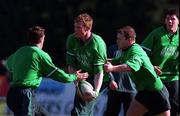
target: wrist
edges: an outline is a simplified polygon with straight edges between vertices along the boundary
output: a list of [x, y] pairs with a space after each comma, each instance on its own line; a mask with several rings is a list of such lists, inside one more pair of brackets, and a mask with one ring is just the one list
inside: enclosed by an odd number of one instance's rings
[[98, 96], [99, 96], [99, 91], [97, 90], [95, 90], [95, 95]]

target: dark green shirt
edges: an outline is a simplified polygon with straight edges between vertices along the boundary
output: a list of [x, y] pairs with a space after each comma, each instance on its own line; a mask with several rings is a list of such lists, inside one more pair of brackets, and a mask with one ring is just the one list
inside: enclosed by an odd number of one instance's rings
[[150, 52], [146, 52], [150, 54], [150, 59], [153, 65], [155, 66], [159, 66], [161, 67], [163, 72], [161, 76], [161, 79], [166, 82], [177, 80], [179, 80], [179, 69], [178, 71], [179, 63], [179, 49], [178, 51], [179, 45], [179, 28], [177, 31], [174, 35], [171, 35], [169, 34], [164, 26], [161, 26], [150, 33], [145, 39], [142, 43], [142, 47], [146, 50]]
[[11, 84], [13, 86], [21, 86], [35, 88], [39, 87], [40, 84], [43, 76], [51, 75], [50, 76], [51, 78], [58, 81], [63, 82], [71, 82], [77, 79], [76, 75], [71, 74], [67, 74], [62, 70], [61, 70], [54, 65], [49, 55], [39, 48], [35, 46], [24, 46], [19, 49], [6, 60], [6, 66], [8, 69], [8, 70], [12, 72], [13, 78]]
[[103, 65], [105, 64], [107, 57], [106, 49], [106, 45], [102, 38], [99, 36], [93, 33], [92, 34], [87, 43], [82, 42], [80, 39], [75, 37], [74, 33], [68, 36], [66, 45], [67, 53], [66, 57], [67, 65], [70, 65], [77, 69], [82, 69], [82, 71], [87, 72], [94, 77], [94, 74], [96, 74], [102, 71], [103, 69]]
[[120, 62], [126, 64], [132, 69], [131, 76], [136, 85], [137, 90], [140, 91], [144, 90], [157, 91], [161, 90], [163, 88], [163, 84], [160, 79], [157, 75], [155, 71], [154, 72], [154, 68], [149, 59], [149, 58], [145, 52], [139, 45], [135, 43], [136, 44], [134, 44], [125, 50], [124, 49], [122, 56], [116, 59], [113, 59], [113, 63]]
[[[124, 92], [129, 93], [135, 93], [137, 92], [135, 86], [135, 85], [130, 76], [129, 72], [114, 72], [112, 73], [114, 78], [111, 78], [111, 80], [113, 79], [118, 85], [118, 89], [116, 91]], [[108, 57], [111, 58], [117, 58], [121, 56], [122, 54], [122, 50], [120, 49], [118, 49], [118, 45], [117, 44], [113, 44], [115, 45], [110, 46], [108, 50]], [[117, 63], [119, 64], [112, 64], [114, 65], [118, 65], [122, 63], [118, 61]]]

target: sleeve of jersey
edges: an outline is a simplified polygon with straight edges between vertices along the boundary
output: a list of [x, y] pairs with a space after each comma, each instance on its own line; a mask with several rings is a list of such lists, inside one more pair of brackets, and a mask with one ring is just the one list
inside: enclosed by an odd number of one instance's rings
[[154, 41], [154, 37], [155, 33], [154, 31], [150, 33], [144, 40], [141, 44], [141, 46], [144, 50], [144, 52], [145, 50], [148, 55], [149, 57], [152, 53], [152, 50]]
[[95, 48], [94, 55], [94, 74], [96, 74], [102, 71], [103, 69], [103, 67], [105, 63], [107, 58], [106, 45], [101, 44], [101, 45], [98, 46], [96, 50]]
[[76, 67], [75, 62], [76, 62], [75, 59], [76, 61], [74, 52], [73, 50], [74, 48], [74, 43], [70, 37], [69, 36], [66, 42], [66, 64], [68, 65], [72, 65], [70, 66]]
[[130, 57], [125, 63], [126, 64], [132, 69], [136, 72], [136, 71], [140, 70], [141, 66], [142, 66], [142, 62], [141, 58], [137, 55], [136, 54], [131, 56]]
[[66, 83], [71, 82], [72, 82], [77, 79], [76, 75], [74, 74], [68, 74], [66, 73], [62, 70], [58, 68], [53, 64], [51, 59], [49, 55], [48, 54], [44, 54], [42, 58], [41, 64], [43, 66], [41, 67], [44, 75], [45, 74], [47, 77], [53, 78], [52, 79], [57, 81]]

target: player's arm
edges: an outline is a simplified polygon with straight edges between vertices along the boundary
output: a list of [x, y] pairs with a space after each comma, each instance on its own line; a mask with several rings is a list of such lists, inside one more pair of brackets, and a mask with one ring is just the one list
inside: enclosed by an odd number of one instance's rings
[[94, 71], [93, 69], [94, 75], [94, 88], [96, 93], [97, 97], [100, 90], [102, 85], [104, 75], [103, 66], [105, 63], [107, 59], [107, 54], [106, 54], [107, 52], [106, 45], [104, 41], [101, 39], [99, 39], [103, 41], [99, 41], [99, 42], [94, 50], [94, 69], [93, 67]]
[[104, 66], [105, 71], [108, 72], [131, 72], [132, 70], [127, 64], [113, 65], [109, 62], [107, 62]]
[[129, 56], [129, 60], [128, 58], [123, 64], [117, 65], [113, 65], [109, 62], [107, 62], [104, 66], [106, 72], [128, 72], [135, 71], [135, 72], [139, 70], [141, 67], [143, 63], [143, 62], [140, 56], [139, 56], [137, 51], [135, 50], [131, 50], [131, 52]]
[[[72, 74], [74, 74], [76, 72], [76, 68], [72, 67], [74, 66], [68, 65], [68, 72]], [[77, 81], [74, 81], [74, 83], [76, 86], [77, 88], [78, 84]]]
[[103, 79], [104, 74], [102, 70], [101, 72], [100, 72], [96, 74], [95, 73], [94, 82], [95, 90], [98, 94], [102, 85]]
[[49, 55], [45, 53], [43, 54], [41, 54], [41, 69], [42, 73], [51, 78], [54, 80], [61, 82], [68, 83], [68, 82], [72, 82], [76, 80], [86, 79], [88, 76], [88, 74], [86, 73], [80, 73], [80, 71], [76, 71], [75, 74], [69, 74], [65, 72], [59, 68], [58, 68], [53, 64], [51, 59]]

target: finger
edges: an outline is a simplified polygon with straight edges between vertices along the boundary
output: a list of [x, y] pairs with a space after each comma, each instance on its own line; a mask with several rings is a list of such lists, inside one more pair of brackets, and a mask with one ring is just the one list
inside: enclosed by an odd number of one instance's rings
[[111, 62], [112, 60], [113, 59], [109, 58], [108, 57], [107, 62]]
[[106, 64], [108, 65], [112, 63], [108, 62]]
[[82, 73], [80, 77], [82, 78], [80, 79], [84, 79], [88, 78], [88, 74], [84, 73], [83, 74]]
[[109, 65], [104, 65], [104, 69], [107, 70], [108, 66]]
[[85, 75], [88, 79], [89, 74], [87, 73], [85, 73]]
[[103, 65], [106, 67], [109, 65], [107, 63]]
[[83, 70], [79, 69], [79, 70], [75, 72], [79, 73]]
[[109, 66], [105, 66], [104, 68], [105, 72], [109, 72], [108, 67]]

